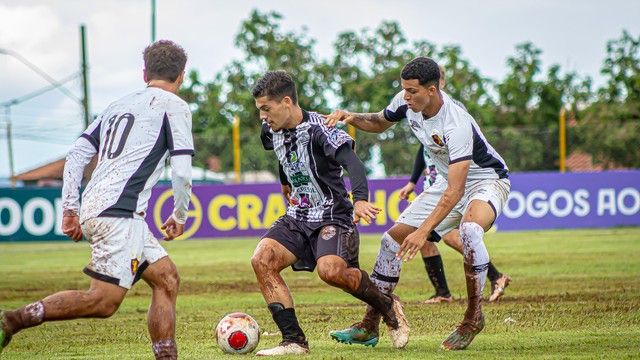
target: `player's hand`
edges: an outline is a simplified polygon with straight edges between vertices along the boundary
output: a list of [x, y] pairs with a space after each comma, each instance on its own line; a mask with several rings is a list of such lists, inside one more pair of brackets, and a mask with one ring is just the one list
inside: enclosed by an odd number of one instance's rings
[[403, 200], [407, 200], [415, 188], [415, 184], [413, 182], [409, 182], [400, 190], [399, 197], [399, 198]]
[[420, 250], [425, 244], [427, 240], [427, 233], [419, 229], [408, 235], [404, 240], [400, 248], [396, 254], [396, 259], [402, 260], [406, 256], [405, 262], [412, 259]]
[[362, 219], [371, 225], [372, 221], [376, 219], [376, 214], [380, 213], [382, 209], [375, 206], [371, 204], [365, 200], [358, 200], [354, 205], [354, 218], [353, 222], [358, 223]]
[[329, 115], [321, 115], [326, 119], [324, 123], [327, 127], [334, 127], [340, 123], [344, 125], [351, 123], [354, 118], [353, 114], [346, 112], [342, 110], [335, 110]]
[[76, 214], [71, 216], [64, 216], [62, 222], [62, 232], [67, 236], [76, 242], [82, 240], [83, 234], [79, 221], [79, 218]]
[[162, 240], [170, 241], [178, 237], [183, 234], [184, 230], [184, 224], [180, 224], [174, 219], [173, 215], [170, 215], [161, 228], [165, 232], [166, 236]]

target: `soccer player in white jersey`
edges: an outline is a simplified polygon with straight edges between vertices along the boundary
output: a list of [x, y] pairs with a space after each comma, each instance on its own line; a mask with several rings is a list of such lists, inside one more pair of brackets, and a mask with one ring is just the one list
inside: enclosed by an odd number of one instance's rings
[[[406, 64], [401, 73], [401, 83], [403, 90], [395, 96], [390, 105], [379, 113], [357, 114], [337, 110], [327, 117], [326, 124], [332, 126], [341, 121], [368, 132], [382, 132], [401, 120], [406, 118], [419, 141], [425, 146], [443, 180], [435, 183], [415, 199], [381, 240], [381, 246], [371, 277], [381, 290], [392, 292], [398, 282], [402, 259], [406, 261], [414, 257], [428, 240], [437, 241], [445, 234], [459, 226], [464, 255], [464, 269], [467, 286], [468, 302], [463, 321], [441, 345], [443, 350], [459, 350], [467, 348], [475, 336], [484, 328], [485, 322], [481, 307], [483, 287], [486, 279], [489, 256], [483, 241], [484, 232], [489, 229], [505, 205], [510, 189], [507, 166], [500, 156], [486, 140], [472, 116], [454, 103], [451, 98], [439, 89], [440, 72], [437, 63], [431, 59], [420, 57]], [[379, 316], [369, 307], [362, 321], [345, 330], [332, 332], [331, 336], [339, 340], [354, 343], [377, 336]]]
[[[62, 231], [76, 242], [86, 237], [92, 248], [92, 259], [83, 272], [92, 278], [89, 291], [66, 291], [57, 293], [15, 311], [0, 312], [0, 350], [9, 343], [11, 337], [20, 331], [47, 321], [66, 320], [78, 318], [107, 318], [115, 313], [131, 286], [141, 278], [152, 288], [152, 299], [147, 318], [153, 353], [157, 359], [177, 359], [177, 346], [175, 340], [176, 301], [179, 284], [179, 276], [176, 267], [166, 252], [151, 233], [144, 220], [152, 187], [157, 183], [168, 156], [171, 155], [172, 180], [174, 195], [174, 210], [162, 227], [166, 234], [163, 240], [171, 240], [183, 233], [187, 215], [191, 189], [191, 159], [194, 153], [191, 113], [187, 104], [176, 95], [183, 80], [187, 56], [183, 49], [173, 42], [162, 40], [144, 49], [144, 78], [148, 88], [128, 95], [112, 103], [85, 131], [70, 150], [64, 170]], [[95, 155], [99, 156], [97, 165], [79, 203], [79, 193], [84, 169]]]
[[[279, 272], [289, 267], [296, 271], [312, 271], [317, 267], [318, 276], [328, 284], [339, 288], [375, 308], [389, 328], [394, 348], [402, 348], [408, 343], [409, 327], [403, 314], [400, 299], [395, 295], [382, 293], [372, 282], [367, 273], [359, 269], [359, 236], [356, 224], [361, 218], [370, 223], [380, 210], [368, 202], [369, 193], [364, 166], [353, 150], [354, 142], [348, 134], [334, 127], [328, 128], [320, 114], [303, 110], [298, 103], [295, 83], [285, 71], [270, 71], [258, 80], [252, 91], [263, 124], [261, 138], [265, 150], [273, 150], [279, 162], [280, 178], [283, 187], [287, 185], [290, 203], [285, 214], [276, 221], [260, 241], [251, 260], [261, 291], [274, 320], [282, 335], [282, 342], [276, 347], [258, 351], [257, 356], [305, 354], [309, 352], [307, 339], [297, 320], [291, 293]], [[350, 199], [342, 175], [343, 168], [347, 170], [352, 184], [353, 204]]]
[[[426, 242], [424, 247], [420, 250], [428, 277], [436, 292], [423, 303], [430, 304], [445, 302], [451, 303], [454, 299], [449, 289], [446, 278], [442, 258], [438, 249], [433, 242]], [[404, 187], [400, 189], [399, 195], [400, 199], [407, 200], [413, 191], [420, 177], [424, 171], [425, 178], [422, 191], [426, 191], [426, 189], [437, 181], [442, 181], [442, 176], [438, 173], [435, 165], [431, 159], [423, 144], [421, 144], [415, 158], [413, 169], [410, 179]], [[491, 294], [488, 299], [489, 302], [497, 301], [504, 293], [511, 280], [510, 276], [500, 273], [492, 262], [489, 262], [487, 276], [491, 283]], [[463, 255], [463, 248], [458, 229], [454, 229], [448, 233], [443, 235], [442, 240], [449, 246]], [[446, 84], [444, 67], [439, 66], [440, 73], [439, 88], [443, 91]], [[463, 103], [453, 98], [450, 98], [454, 103], [467, 111]]]

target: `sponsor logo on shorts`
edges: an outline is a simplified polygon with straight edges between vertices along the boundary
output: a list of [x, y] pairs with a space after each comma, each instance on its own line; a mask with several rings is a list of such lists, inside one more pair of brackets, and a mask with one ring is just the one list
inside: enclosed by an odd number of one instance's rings
[[132, 275], [135, 275], [138, 269], [139, 265], [139, 261], [137, 258], [133, 258], [131, 261], [131, 271]]
[[335, 236], [337, 232], [337, 229], [333, 226], [327, 226], [323, 228], [321, 234], [321, 238], [324, 240], [329, 240]]

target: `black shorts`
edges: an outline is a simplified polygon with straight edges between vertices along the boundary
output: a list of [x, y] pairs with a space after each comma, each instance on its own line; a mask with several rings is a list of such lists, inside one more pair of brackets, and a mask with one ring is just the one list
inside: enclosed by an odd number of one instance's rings
[[325, 255], [337, 255], [344, 259], [350, 267], [359, 268], [359, 233], [355, 224], [340, 221], [322, 222], [306, 222], [297, 220], [285, 214], [276, 221], [263, 237], [274, 239], [285, 247], [299, 259], [291, 268], [296, 271], [313, 271], [317, 263], [317, 259]]

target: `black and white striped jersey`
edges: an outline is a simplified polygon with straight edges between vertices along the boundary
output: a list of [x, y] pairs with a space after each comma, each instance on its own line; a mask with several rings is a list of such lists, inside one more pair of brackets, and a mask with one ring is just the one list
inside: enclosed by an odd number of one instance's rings
[[448, 178], [448, 168], [450, 164], [466, 160], [471, 160], [467, 181], [486, 179], [508, 178], [508, 168], [504, 160], [487, 141], [474, 118], [460, 106], [455, 104], [449, 96], [442, 91], [443, 105], [435, 116], [425, 119], [422, 113], [417, 113], [409, 109], [404, 98], [404, 89], [394, 97], [390, 105], [385, 108], [384, 115], [387, 120], [396, 122], [406, 118], [413, 132], [428, 152], [437, 170], [444, 178]]
[[65, 168], [63, 194], [63, 209], [77, 211], [80, 183], [82, 176], [82, 170], [94, 155], [98, 155], [97, 165], [83, 194], [80, 215], [80, 221], [95, 217], [129, 217], [142, 218], [146, 213], [152, 187], [156, 184], [161, 174], [168, 156], [188, 155], [188, 184], [184, 184], [181, 188], [174, 186], [175, 207], [182, 220], [186, 220], [186, 213], [191, 189], [190, 176], [190, 158], [194, 153], [193, 137], [191, 133], [192, 119], [188, 104], [174, 94], [158, 88], [151, 87], [130, 94], [112, 103], [85, 131], [77, 141], [67, 157]]
[[293, 129], [283, 129], [275, 133], [263, 121], [261, 137], [265, 149], [274, 151], [292, 189], [291, 197], [292, 203], [287, 209], [287, 214], [297, 220], [310, 222], [339, 221], [351, 222], [353, 218], [353, 206], [348, 194], [342, 175], [342, 168], [336, 160], [336, 151], [343, 145], [354, 147], [354, 141], [345, 131], [335, 128], [329, 128], [323, 124], [324, 120], [318, 113], [303, 111], [303, 121]]

